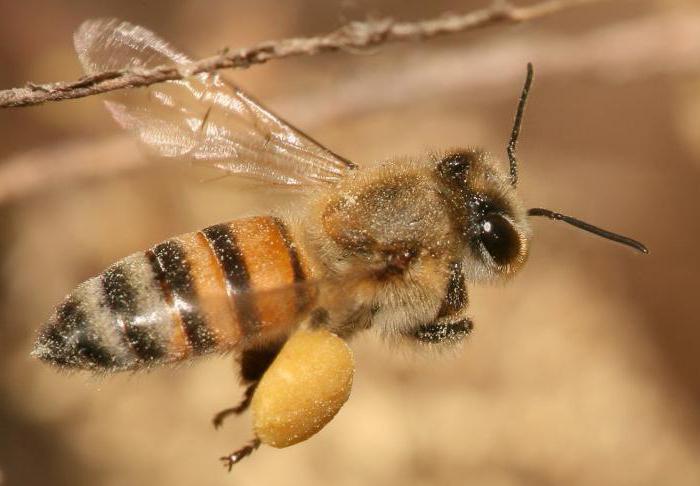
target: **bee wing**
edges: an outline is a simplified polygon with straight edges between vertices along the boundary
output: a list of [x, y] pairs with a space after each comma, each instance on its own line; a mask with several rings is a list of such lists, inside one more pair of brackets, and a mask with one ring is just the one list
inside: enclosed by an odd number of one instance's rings
[[[261, 105], [238, 87], [226, 81], [217, 73], [201, 73], [184, 80], [165, 82], [142, 89], [125, 90], [111, 94], [107, 106], [115, 120], [123, 127], [137, 134], [141, 141], [161, 156], [179, 158], [211, 166], [229, 173], [242, 175], [273, 183], [296, 186], [335, 182], [356, 165], [329, 150]], [[89, 74], [124, 69], [138, 70], [173, 64], [186, 69], [191, 59], [145, 28], [115, 19], [95, 19], [84, 22], [74, 34], [74, 44], [85, 72]]]

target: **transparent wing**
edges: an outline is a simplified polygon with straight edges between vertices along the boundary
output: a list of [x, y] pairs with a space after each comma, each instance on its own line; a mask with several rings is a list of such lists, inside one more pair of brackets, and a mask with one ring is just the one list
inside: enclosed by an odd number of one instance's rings
[[[161, 156], [179, 158], [212, 166], [225, 171], [279, 184], [300, 185], [335, 182], [355, 165], [327, 149], [262, 106], [236, 86], [226, 81], [217, 73], [204, 73], [182, 80], [163, 83], [140, 89], [123, 90], [112, 94], [106, 103], [113, 116], [121, 126], [136, 133], [142, 142]], [[109, 70], [149, 68], [171, 64], [185, 66], [192, 61], [146, 28], [114, 19], [96, 19], [84, 22], [74, 34], [75, 47], [86, 74], [92, 74]]]

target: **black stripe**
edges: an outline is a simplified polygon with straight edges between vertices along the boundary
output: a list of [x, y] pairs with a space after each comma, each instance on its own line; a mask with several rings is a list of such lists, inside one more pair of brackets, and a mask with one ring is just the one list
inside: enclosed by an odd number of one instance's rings
[[226, 281], [227, 292], [233, 299], [239, 321], [245, 336], [249, 336], [257, 332], [260, 326], [258, 313], [250, 291], [250, 277], [241, 251], [236, 242], [235, 236], [227, 224], [219, 224], [205, 229], [201, 231], [209, 243], [223, 271]]
[[464, 276], [462, 269], [461, 263], [457, 262], [451, 264], [450, 274], [446, 291], [438, 316], [441, 317], [452, 315], [461, 310], [467, 303], [467, 295]]
[[102, 274], [101, 281], [104, 294], [105, 303], [114, 316], [115, 323], [122, 322], [123, 326], [115, 325], [116, 329], [123, 334], [123, 339], [127, 345], [131, 347], [139, 359], [145, 362], [151, 362], [166, 356], [166, 350], [158, 341], [158, 335], [153, 323], [146, 326], [135, 325], [135, 321], [139, 314], [137, 306], [137, 290], [130, 284], [127, 274], [127, 269], [123, 264], [119, 263], [114, 265]]
[[289, 256], [294, 278], [297, 301], [297, 307], [299, 312], [305, 310], [309, 303], [309, 298], [307, 290], [301, 283], [305, 281], [307, 277], [303, 269], [299, 255], [295, 244], [292, 240], [287, 228], [283, 222], [279, 218], [274, 218], [275, 223], [288, 251]]
[[69, 298], [58, 308], [56, 327], [45, 336], [51, 340], [53, 354], [50, 358], [57, 364], [79, 367], [89, 367], [93, 365], [100, 368], [111, 368], [118, 365], [116, 358], [100, 341], [95, 329], [91, 329], [90, 322], [85, 312], [80, 307], [78, 302], [73, 298]]
[[50, 323], [47, 327], [42, 330], [38, 337], [33, 353], [36, 356], [40, 359], [58, 366], [72, 366], [65, 352], [66, 345], [66, 338], [60, 332], [54, 323]]
[[136, 316], [136, 293], [132, 286], [129, 284], [123, 264], [115, 264], [103, 273], [101, 277], [101, 281], [104, 293], [105, 302], [111, 311], [130, 320]]
[[211, 350], [216, 346], [216, 340], [214, 335], [208, 327], [204, 316], [199, 312], [198, 297], [192, 280], [191, 269], [184, 250], [177, 241], [170, 240], [156, 246], [150, 251], [146, 252], [157, 280], [164, 292], [167, 300], [179, 313], [182, 321], [185, 334], [195, 353], [201, 354]]
[[293, 270], [294, 278], [294, 282], [300, 282], [305, 280], [306, 276], [301, 264], [299, 256], [296, 247], [289, 234], [288, 230], [282, 221], [277, 218], [273, 218], [275, 223], [288, 251]]

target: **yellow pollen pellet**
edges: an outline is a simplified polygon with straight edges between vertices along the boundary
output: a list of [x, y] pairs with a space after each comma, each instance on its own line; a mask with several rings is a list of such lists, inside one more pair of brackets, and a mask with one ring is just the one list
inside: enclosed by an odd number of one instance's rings
[[255, 433], [261, 442], [279, 448], [290, 446], [307, 439], [322, 429], [337, 413], [349, 397], [354, 373], [354, 360], [350, 349], [344, 340], [326, 330], [300, 330], [289, 339], [262, 378], [251, 403]]

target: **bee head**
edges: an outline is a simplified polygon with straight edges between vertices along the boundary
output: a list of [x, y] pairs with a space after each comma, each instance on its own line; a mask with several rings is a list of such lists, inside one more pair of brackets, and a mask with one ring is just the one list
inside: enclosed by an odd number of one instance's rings
[[480, 280], [512, 275], [520, 269], [527, 259], [530, 230], [526, 212], [508, 178], [498, 166], [489, 154], [477, 149], [457, 149], [442, 155], [438, 158], [436, 169], [456, 226], [470, 256], [478, 262], [477, 266], [472, 266], [476, 272], [472, 277]]
[[459, 232], [464, 239], [469, 252], [481, 263], [475, 277], [494, 277], [511, 275], [521, 268], [527, 258], [530, 233], [528, 216], [542, 216], [567, 223], [575, 227], [605, 238], [631, 247], [643, 253], [648, 253], [647, 248], [638, 241], [597, 227], [575, 218], [543, 208], [525, 209], [515, 191], [518, 180], [518, 164], [516, 156], [516, 149], [526, 102], [533, 79], [533, 64], [528, 64], [526, 77], [517, 108], [513, 128], [507, 147], [509, 170], [507, 175], [487, 153], [476, 149], [454, 150], [437, 157], [436, 171], [446, 195]]

